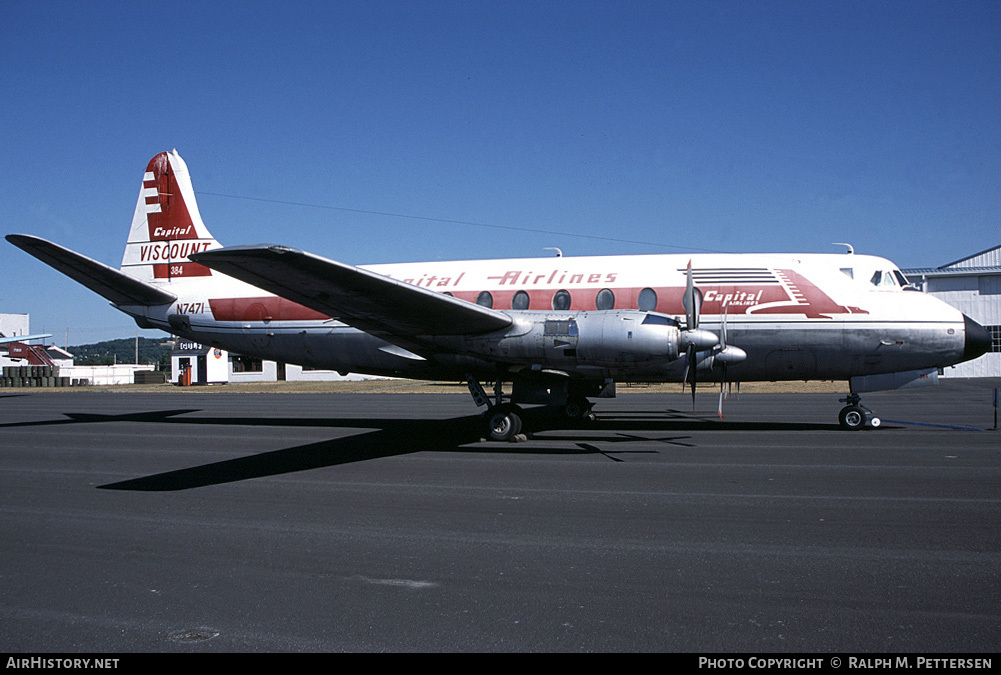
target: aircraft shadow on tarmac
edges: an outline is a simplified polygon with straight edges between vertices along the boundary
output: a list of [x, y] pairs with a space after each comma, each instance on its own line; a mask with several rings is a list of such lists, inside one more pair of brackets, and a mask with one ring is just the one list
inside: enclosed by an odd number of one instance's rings
[[[572, 455], [596, 454], [613, 461], [624, 461], [621, 455], [655, 453], [668, 448], [692, 448], [698, 446], [691, 436], [677, 434], [688, 431], [800, 431], [841, 431], [837, 424], [774, 422], [721, 421], [710, 415], [700, 416], [675, 410], [613, 412], [603, 413], [594, 424], [568, 428], [541, 409], [526, 409], [526, 420], [536, 432], [524, 443], [482, 442], [482, 419], [477, 415], [443, 419], [370, 418], [183, 417], [200, 410], [184, 409], [119, 414], [64, 413], [64, 419], [1, 424], [0, 428], [8, 427], [129, 422], [165, 424], [280, 427], [360, 428], [371, 430], [349, 436], [306, 444], [98, 486], [101, 490], [168, 491], [183, 490], [422, 452], [499, 452], [523, 454]], [[598, 447], [623, 442], [652, 444], [649, 449], [618, 450]], [[636, 435], [643, 432], [672, 435], [651, 437]]]

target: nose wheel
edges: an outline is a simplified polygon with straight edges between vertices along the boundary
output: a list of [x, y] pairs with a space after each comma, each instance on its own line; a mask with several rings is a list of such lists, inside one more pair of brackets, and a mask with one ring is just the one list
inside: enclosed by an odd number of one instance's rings
[[848, 404], [839, 412], [839, 422], [842, 427], [847, 430], [858, 430], [864, 428], [867, 424], [873, 428], [879, 427], [881, 423], [880, 419], [874, 415], [871, 410], [860, 404], [860, 395], [852, 393], [846, 398], [840, 400]]

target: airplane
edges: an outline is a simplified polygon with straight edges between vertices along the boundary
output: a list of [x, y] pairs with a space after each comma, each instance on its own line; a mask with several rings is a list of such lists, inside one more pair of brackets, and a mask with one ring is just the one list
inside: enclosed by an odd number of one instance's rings
[[726, 387], [733, 381], [842, 380], [850, 383], [838, 423], [848, 430], [879, 426], [879, 419], [861, 403], [861, 393], [938, 380], [936, 370], [980, 356], [990, 348], [991, 339], [984, 327], [940, 300], [912, 289], [896, 265], [883, 258], [849, 252], [833, 254], [690, 254], [584, 256], [432, 262], [354, 266], [279, 244], [222, 247], [202, 222], [187, 166], [175, 151], [157, 153], [146, 166], [121, 266], [118, 270], [34, 235], [10, 234], [5, 239], [107, 299], [139, 325], [248, 356], [335, 371], [426, 380], [466, 382], [476, 406], [485, 407], [485, 436], [496, 441], [521, 440], [526, 405], [545, 405], [561, 412], [567, 424], [594, 419], [592, 399], [614, 397], [616, 383], [678, 382], [694, 396], [699, 380], [720, 385], [719, 416]]

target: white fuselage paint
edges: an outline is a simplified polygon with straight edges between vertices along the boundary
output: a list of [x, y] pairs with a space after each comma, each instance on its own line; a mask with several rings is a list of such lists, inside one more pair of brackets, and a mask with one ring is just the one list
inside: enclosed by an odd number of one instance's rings
[[[903, 289], [896, 283], [876, 286], [869, 281], [877, 271], [892, 275], [897, 267], [883, 258], [845, 254], [833, 255], [701, 254], [571, 257], [413, 263], [364, 266], [366, 270], [473, 302], [484, 292], [491, 294], [493, 309], [518, 317], [520, 311], [511, 309], [517, 294], [528, 295], [530, 315], [564, 316], [594, 314], [600, 291], [611, 291], [615, 309], [651, 309], [685, 323], [682, 295], [686, 284], [685, 268], [691, 260], [696, 287], [704, 297], [700, 328], [718, 332], [725, 319], [728, 343], [744, 349], [748, 359], [730, 368], [730, 380], [846, 379], [853, 376], [941, 367], [960, 361], [964, 343], [964, 318], [960, 312], [933, 297]], [[179, 299], [168, 307], [119, 307], [149, 324], [202, 343], [261, 358], [335, 370], [406, 377], [456, 379], [466, 373], [495, 374], [495, 365], [468, 353], [414, 355], [336, 321], [301, 313], [287, 303], [276, 313], [277, 297], [216, 272], [209, 278], [173, 279], [168, 287]], [[682, 379], [684, 358], [670, 362], [575, 369], [573, 363], [561, 362], [559, 367], [577, 377], [615, 379], [621, 381], [674, 381]], [[553, 298], [562, 290], [570, 295], [571, 309], [553, 309]], [[656, 306], [642, 305], [652, 297], [647, 289], [656, 294]]]

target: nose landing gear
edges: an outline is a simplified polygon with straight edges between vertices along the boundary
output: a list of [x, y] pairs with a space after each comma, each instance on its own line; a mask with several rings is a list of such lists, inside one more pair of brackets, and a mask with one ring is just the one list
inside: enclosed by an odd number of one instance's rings
[[860, 395], [856, 393], [851, 393], [845, 398], [839, 400], [848, 404], [839, 412], [839, 422], [842, 427], [847, 430], [858, 430], [864, 428], [867, 422], [871, 427], [875, 428], [879, 427], [881, 422], [879, 418], [874, 415], [872, 411], [860, 403]]

